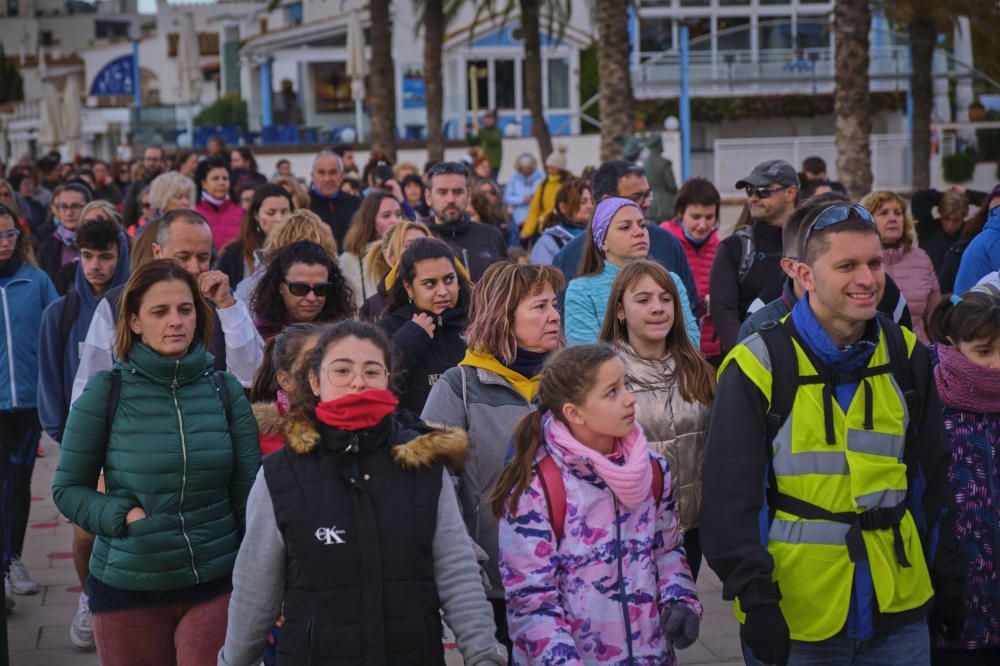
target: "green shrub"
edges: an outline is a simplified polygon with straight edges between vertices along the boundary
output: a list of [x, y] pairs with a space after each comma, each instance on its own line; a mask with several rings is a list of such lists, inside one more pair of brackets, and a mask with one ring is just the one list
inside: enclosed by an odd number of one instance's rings
[[967, 151], [962, 153], [958, 153], [946, 156], [942, 160], [942, 168], [944, 180], [948, 182], [957, 184], [970, 181], [974, 175], [975, 167], [980, 158], [978, 154], [972, 151]]
[[228, 96], [220, 99], [203, 109], [194, 119], [194, 123], [199, 126], [238, 126], [245, 131], [248, 126], [248, 109], [246, 101], [237, 96]]

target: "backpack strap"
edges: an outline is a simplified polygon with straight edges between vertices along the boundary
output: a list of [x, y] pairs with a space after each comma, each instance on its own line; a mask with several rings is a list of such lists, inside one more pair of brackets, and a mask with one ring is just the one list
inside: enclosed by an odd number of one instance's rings
[[880, 312], [878, 316], [881, 327], [885, 334], [887, 350], [889, 359], [888, 363], [890, 371], [903, 395], [912, 419], [919, 407], [919, 396], [916, 390], [913, 370], [905, 338], [900, 327], [891, 317]]
[[64, 350], [73, 326], [78, 316], [80, 308], [80, 298], [78, 292], [71, 286], [66, 293], [60, 320], [60, 338], [62, 341]]
[[230, 394], [224, 378], [221, 372], [217, 371], [212, 374], [219, 398], [225, 412], [227, 423], [232, 424], [232, 407]]
[[105, 415], [106, 433], [110, 434], [111, 428], [114, 420], [121, 394], [122, 384], [121, 370], [115, 367], [111, 372], [111, 385]]
[[652, 470], [652, 491], [655, 504], [658, 508], [660, 506], [664, 487], [664, 477], [662, 468], [652, 456], [650, 458], [650, 462]]
[[755, 240], [753, 228], [747, 225], [737, 229], [734, 233], [740, 241], [741, 247], [741, 252], [738, 270], [738, 280], [742, 283], [754, 262], [755, 256]]
[[798, 387], [800, 383], [798, 359], [792, 340], [791, 316], [784, 322], [777, 321], [765, 322], [757, 332], [764, 344], [768, 355], [772, 378], [772, 387], [769, 410], [766, 416], [767, 436], [767, 443], [770, 444], [791, 412]]

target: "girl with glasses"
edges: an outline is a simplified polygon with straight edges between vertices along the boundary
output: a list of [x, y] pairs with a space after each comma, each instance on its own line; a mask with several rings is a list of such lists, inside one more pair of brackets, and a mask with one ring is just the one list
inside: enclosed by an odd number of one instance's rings
[[253, 294], [250, 305], [259, 332], [266, 342], [289, 324], [305, 322], [330, 322], [352, 317], [354, 313], [351, 290], [330, 254], [320, 246], [309, 241], [298, 241], [283, 248], [268, 265]]
[[265, 459], [248, 500], [248, 529], [235, 568], [226, 642], [217, 662], [222, 666], [259, 664], [271, 626], [283, 608], [284, 620], [277, 646], [277, 663], [359, 663], [445, 665], [440, 614], [454, 631], [465, 663], [506, 664], [506, 656], [493, 637], [494, 628], [472, 545], [465, 528], [448, 471], [463, 460], [469, 443], [460, 429], [433, 430], [401, 410], [389, 387], [394, 369], [389, 341], [375, 326], [348, 319], [326, 328], [310, 356], [285, 427], [289, 445]]

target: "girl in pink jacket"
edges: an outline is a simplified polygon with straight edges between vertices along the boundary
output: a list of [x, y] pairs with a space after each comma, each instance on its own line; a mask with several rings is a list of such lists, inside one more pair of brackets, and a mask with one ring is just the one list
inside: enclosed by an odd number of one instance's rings
[[499, 522], [500, 568], [504, 585], [514, 664], [630, 664], [654, 666], [674, 665], [674, 648], [683, 649], [696, 641], [702, 611], [685, 555], [665, 459], [650, 450], [635, 417], [635, 400], [625, 388], [625, 367], [612, 348], [605, 345], [580, 345], [560, 351], [543, 369], [538, 392], [539, 410], [523, 418], [514, 435], [515, 457], [501, 475], [491, 501]]

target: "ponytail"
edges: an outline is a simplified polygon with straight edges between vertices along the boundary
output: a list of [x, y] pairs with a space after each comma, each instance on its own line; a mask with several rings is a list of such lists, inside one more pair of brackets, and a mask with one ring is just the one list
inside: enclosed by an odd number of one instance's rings
[[260, 402], [270, 402], [276, 400], [278, 388], [277, 379], [272, 357], [277, 337], [273, 337], [266, 342], [263, 352], [263, 359], [256, 372], [250, 389], [249, 398], [251, 403]]
[[524, 416], [518, 424], [513, 435], [514, 451], [514, 458], [504, 469], [489, 499], [494, 516], [501, 519], [507, 512], [516, 513], [520, 497], [529, 486], [533, 475], [534, 461], [543, 438], [541, 423], [543, 414], [542, 410], [538, 409]]
[[986, 340], [991, 341], [1000, 336], [1000, 293], [990, 286], [979, 285], [962, 296], [953, 295], [941, 301], [931, 315], [926, 329], [930, 341], [944, 345], [955, 345], [961, 341]]

